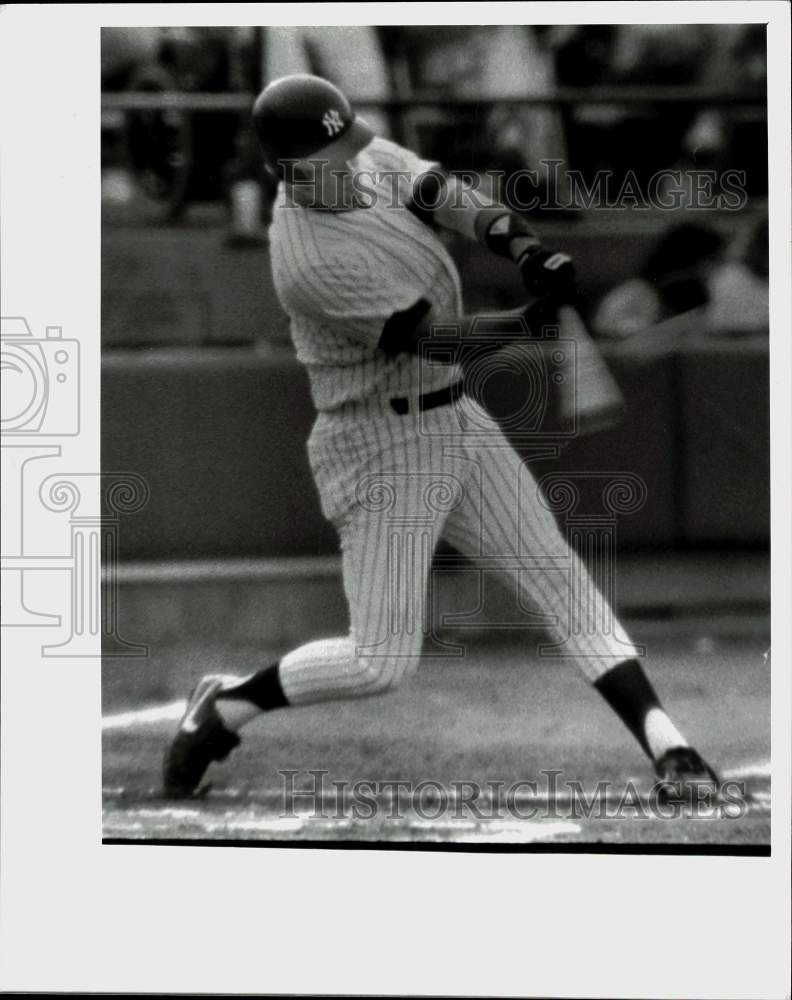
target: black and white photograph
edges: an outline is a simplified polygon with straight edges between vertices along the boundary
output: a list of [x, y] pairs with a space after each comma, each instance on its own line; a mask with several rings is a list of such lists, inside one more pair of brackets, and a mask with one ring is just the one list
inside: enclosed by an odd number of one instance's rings
[[456, 844], [718, 846], [765, 853], [769, 844], [769, 424], [766, 35], [764, 24], [469, 25], [378, 26], [112, 29], [102, 31], [102, 469], [133, 472], [105, 484], [139, 494], [140, 510], [119, 515], [113, 614], [103, 667], [104, 836], [113, 840], [289, 840]]
[[788, 997], [790, 764], [790, 231], [789, 5], [758, 3], [305, 4], [2, 5], [2, 723], [0, 928], [3, 990], [421, 995]]

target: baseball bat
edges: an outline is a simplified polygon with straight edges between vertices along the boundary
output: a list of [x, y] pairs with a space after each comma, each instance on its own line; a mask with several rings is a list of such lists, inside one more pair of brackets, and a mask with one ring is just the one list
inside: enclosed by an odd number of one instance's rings
[[590, 434], [613, 427], [621, 421], [625, 407], [623, 395], [576, 309], [569, 305], [563, 305], [558, 308], [559, 335], [561, 339], [573, 342], [574, 349], [566, 358], [567, 376], [562, 383], [559, 407], [560, 420], [566, 425], [575, 427], [579, 435]]

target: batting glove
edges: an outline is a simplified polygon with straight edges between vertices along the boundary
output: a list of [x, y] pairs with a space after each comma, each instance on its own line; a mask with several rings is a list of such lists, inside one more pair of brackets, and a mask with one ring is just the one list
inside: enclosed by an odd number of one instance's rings
[[535, 299], [549, 299], [558, 304], [570, 302], [574, 298], [575, 290], [575, 276], [574, 267], [571, 257], [561, 252], [548, 250], [540, 247], [527, 250], [516, 262], [526, 289]]

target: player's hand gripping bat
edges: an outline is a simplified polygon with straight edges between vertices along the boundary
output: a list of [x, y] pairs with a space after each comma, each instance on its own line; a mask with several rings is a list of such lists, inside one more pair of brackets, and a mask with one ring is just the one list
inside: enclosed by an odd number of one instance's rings
[[[624, 400], [616, 383], [573, 303], [576, 297], [574, 266], [571, 257], [561, 252], [547, 250], [537, 241], [518, 236], [509, 245], [527, 291], [537, 299], [536, 306], [527, 310], [528, 319], [534, 311], [538, 321], [534, 326], [557, 325], [560, 340], [570, 342], [574, 348], [566, 353], [562, 365], [566, 376], [560, 384], [559, 415], [562, 424], [575, 428], [578, 434], [587, 434], [607, 428], [618, 422], [624, 410]], [[542, 337], [541, 330], [534, 333]]]

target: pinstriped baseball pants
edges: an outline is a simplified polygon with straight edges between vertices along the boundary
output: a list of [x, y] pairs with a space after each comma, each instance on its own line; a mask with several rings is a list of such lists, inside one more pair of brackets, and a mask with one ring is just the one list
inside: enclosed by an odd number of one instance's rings
[[507, 441], [497, 424], [466, 396], [454, 404], [400, 416], [392, 412], [386, 399], [368, 399], [319, 416], [307, 448], [324, 513], [337, 529], [341, 545], [344, 586], [349, 608], [350, 628], [348, 636], [312, 641], [288, 653], [280, 662], [281, 684], [290, 703], [299, 704], [372, 695], [388, 690], [417, 670], [424, 640], [430, 629], [433, 587], [432, 556], [441, 537], [485, 572], [496, 573], [511, 589], [547, 639], [539, 651], [546, 655], [571, 657], [591, 682], [619, 663], [638, 654], [579, 557], [570, 549], [531, 472]]

